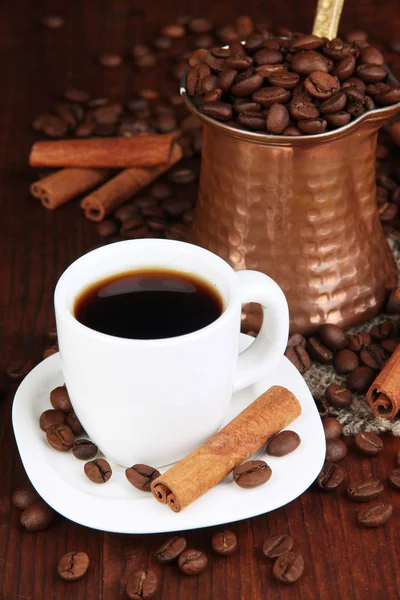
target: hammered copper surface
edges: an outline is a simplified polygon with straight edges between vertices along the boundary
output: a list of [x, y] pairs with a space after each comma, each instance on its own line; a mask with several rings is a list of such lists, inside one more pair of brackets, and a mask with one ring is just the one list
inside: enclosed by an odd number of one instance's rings
[[[279, 283], [288, 299], [292, 332], [310, 332], [327, 322], [350, 326], [366, 320], [378, 312], [384, 301], [387, 289], [395, 287], [397, 280], [397, 268], [382, 229], [377, 210], [375, 180], [375, 155], [378, 130], [385, 120], [399, 109], [399, 105], [367, 113], [346, 127], [318, 136], [304, 136], [293, 138], [252, 133], [224, 125], [200, 114], [184, 92], [188, 107], [200, 117], [204, 126], [200, 188], [192, 241], [221, 256], [235, 269], [253, 269], [263, 271]], [[245, 310], [248, 328], [259, 327], [261, 315], [258, 305], [248, 305]]]

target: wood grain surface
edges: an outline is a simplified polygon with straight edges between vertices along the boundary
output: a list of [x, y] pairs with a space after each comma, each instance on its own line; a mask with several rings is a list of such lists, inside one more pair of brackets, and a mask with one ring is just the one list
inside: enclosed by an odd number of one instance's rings
[[[375, 530], [361, 529], [356, 522], [357, 505], [346, 499], [345, 484], [337, 494], [322, 494], [312, 488], [288, 505], [272, 513], [229, 525], [239, 538], [238, 554], [225, 558], [211, 555], [210, 540], [217, 528], [186, 532], [190, 546], [209, 552], [210, 562], [206, 572], [197, 577], [182, 576], [175, 566], [161, 567], [155, 563], [154, 552], [167, 535], [119, 535], [90, 530], [60, 517], [49, 531], [32, 535], [19, 526], [19, 511], [9, 504], [13, 490], [27, 481], [15, 444], [11, 424], [11, 404], [17, 386], [5, 376], [9, 364], [41, 359], [47, 332], [53, 325], [52, 295], [57, 278], [71, 262], [99, 241], [94, 226], [83, 218], [77, 202], [52, 213], [44, 210], [27, 192], [34, 175], [27, 165], [30, 146], [38, 138], [30, 128], [33, 117], [47, 107], [68, 86], [84, 87], [94, 94], [122, 98], [134, 93], [140, 78], [128, 66], [106, 71], [95, 64], [95, 57], [102, 51], [128, 52], [134, 43], [145, 39], [160, 25], [188, 12], [226, 22], [245, 12], [257, 19], [307, 32], [312, 27], [314, 2], [237, 0], [219, 3], [208, 0], [188, 3], [183, 0], [71, 0], [2, 0], [0, 7], [0, 168], [0, 245], [1, 319], [0, 422], [0, 600], [113, 600], [125, 598], [124, 584], [132, 570], [153, 566], [161, 580], [159, 598], [170, 600], [260, 600], [264, 598], [282, 600], [394, 600], [400, 597], [399, 515], [400, 494], [386, 486], [385, 497], [394, 504], [394, 514], [388, 524]], [[397, 0], [350, 0], [345, 4], [342, 30], [367, 29], [381, 42], [399, 35], [400, 7]], [[269, 534], [290, 533], [305, 559], [305, 574], [297, 585], [286, 587], [274, 581], [270, 565], [261, 555], [262, 542]], [[400, 443], [399, 439], [386, 438], [383, 454], [371, 459], [359, 457], [352, 448], [343, 464], [348, 479], [372, 475], [386, 481]], [[66, 584], [57, 576], [56, 565], [63, 554], [74, 549], [86, 550], [91, 560], [88, 575], [81, 581]], [[60, 14], [67, 20], [63, 29], [48, 31], [39, 24], [45, 14]], [[147, 84], [152, 85], [155, 75], [149, 73]]]

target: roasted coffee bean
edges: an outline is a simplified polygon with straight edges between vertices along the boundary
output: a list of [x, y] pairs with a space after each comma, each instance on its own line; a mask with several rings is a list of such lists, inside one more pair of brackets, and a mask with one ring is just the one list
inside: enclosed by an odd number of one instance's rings
[[194, 48], [207, 49], [208, 49], [212, 48], [215, 44], [215, 40], [213, 36], [214, 35], [209, 34], [205, 33], [207, 34], [201, 34], [197, 36], [193, 39], [192, 44]]
[[281, 457], [286, 455], [292, 452], [297, 449], [301, 442], [300, 436], [296, 432], [287, 430], [281, 432], [276, 435], [267, 443], [266, 452], [269, 456]]
[[307, 119], [305, 120], [298, 121], [297, 125], [299, 129], [302, 133], [312, 135], [322, 133], [326, 130], [327, 125], [327, 121], [323, 119]]
[[237, 547], [237, 537], [233, 532], [228, 530], [223, 530], [225, 531], [215, 533], [212, 538], [211, 544], [214, 551], [216, 553], [223, 556], [227, 556], [232, 554], [236, 551]]
[[149, 193], [151, 197], [156, 199], [158, 200], [162, 200], [171, 196], [172, 196], [172, 190], [168, 184], [160, 182], [157, 182], [152, 185], [149, 189]]
[[343, 87], [342, 90], [349, 102], [358, 103], [361, 105], [363, 104], [365, 97], [365, 93], [357, 87], [355, 86], [350, 86], [348, 87]]
[[289, 114], [287, 108], [281, 104], [275, 103], [270, 108], [267, 115], [266, 121], [266, 125], [268, 132], [274, 134], [278, 134], [282, 133], [289, 123]]
[[319, 49], [323, 44], [323, 39], [315, 35], [301, 35], [292, 39], [291, 45], [291, 49], [296, 51], [315, 50]]
[[382, 90], [375, 96], [374, 95], [374, 100], [378, 105], [383, 106], [388, 106], [396, 103], [400, 101], [400, 86], [398, 85], [388, 89]]
[[252, 112], [250, 113], [259, 112], [264, 117], [264, 113], [261, 110], [261, 105], [257, 103], [250, 100], [250, 101], [243, 99], [236, 98], [233, 105], [233, 109], [235, 113], [239, 114], [243, 112]]
[[280, 534], [271, 536], [264, 541], [262, 550], [265, 557], [272, 559], [275, 559], [291, 551], [294, 543], [293, 538], [289, 535], [285, 534], [279, 535]]
[[177, 122], [175, 117], [171, 114], [163, 114], [158, 116], [158, 118], [153, 121], [153, 126], [156, 131], [160, 133], [169, 133], [173, 131], [177, 128]]
[[285, 355], [292, 363], [298, 370], [301, 374], [305, 373], [311, 366], [311, 362], [307, 352], [303, 346], [299, 344], [295, 346], [290, 346], [285, 350]]
[[253, 65], [253, 58], [248, 56], [238, 55], [232, 55], [232, 54], [225, 59], [225, 67], [233, 69], [240, 71], [244, 71], [250, 69]]
[[171, 225], [165, 232], [165, 236], [168, 240], [169, 239], [180, 241], [186, 241], [188, 237], [188, 229], [183, 224], [177, 223], [178, 224]]
[[178, 561], [178, 565], [181, 571], [187, 575], [197, 575], [203, 572], [206, 568], [208, 563], [208, 559], [206, 555], [202, 552], [194, 549], [185, 549], [179, 556]]
[[304, 570], [304, 561], [302, 555], [299, 553], [290, 551], [277, 558], [273, 566], [273, 574], [276, 579], [283, 583], [288, 584], [296, 582], [301, 576]]
[[210, 75], [211, 71], [209, 65], [201, 63], [196, 66], [191, 68], [188, 72], [186, 78], [186, 87], [188, 92], [191, 96], [195, 96], [202, 93], [202, 83], [205, 78]]
[[74, 442], [72, 448], [72, 452], [74, 456], [78, 459], [83, 460], [88, 460], [93, 459], [96, 455], [98, 451], [98, 447], [94, 443], [89, 440], [85, 439], [79, 439]]
[[165, 25], [161, 30], [161, 35], [162, 35], [166, 37], [174, 39], [178, 39], [184, 37], [185, 33], [185, 29], [183, 25], [177, 24], [168, 24], [170, 25]]
[[332, 324], [325, 324], [320, 326], [318, 333], [321, 340], [327, 347], [336, 350], [341, 350], [348, 347], [348, 339], [346, 334], [342, 328], [336, 325]]
[[349, 483], [348, 494], [350, 498], [358, 502], [366, 502], [373, 499], [377, 498], [384, 489], [380, 479], [370, 479], [362, 480]]
[[328, 62], [323, 55], [317, 52], [313, 51], [302, 51], [294, 54], [291, 65], [292, 70], [297, 73], [301, 75], [308, 75], [315, 71], [319, 71], [328, 72]]
[[84, 466], [84, 471], [87, 477], [93, 482], [99, 484], [105, 483], [110, 479], [112, 474], [112, 470], [108, 462], [104, 459], [99, 458], [86, 463]]
[[252, 34], [254, 30], [254, 23], [250, 16], [240, 16], [236, 18], [235, 23], [235, 28], [238, 34], [240, 39], [248, 38]]
[[203, 94], [207, 94], [212, 91], [219, 87], [219, 79], [217, 76], [210, 74], [203, 78], [201, 82], [201, 91]]
[[392, 354], [397, 348], [400, 343], [400, 339], [398, 338], [393, 339], [389, 338], [391, 339], [383, 340], [381, 343], [382, 348], [389, 354]]
[[159, 35], [161, 36], [156, 37], [152, 42], [155, 48], [159, 50], [167, 50], [171, 48], [172, 44], [171, 38], [164, 35]]
[[158, 579], [156, 574], [153, 570], [149, 569], [147, 570], [139, 570], [133, 573], [133, 575], [129, 578], [126, 589], [126, 594], [130, 600], [147, 600], [153, 598], [156, 594], [158, 590]]
[[371, 343], [371, 337], [368, 333], [364, 332], [354, 333], [349, 335], [348, 340], [348, 348], [354, 352], [358, 352]]
[[357, 78], [358, 77], [363, 81], [367, 83], [375, 83], [380, 82], [386, 77], [387, 73], [387, 68], [383, 65], [379, 65], [361, 64], [356, 69]]
[[259, 65], [270, 64], [268, 65], [275, 64], [279, 64], [284, 62], [284, 55], [279, 50], [264, 48], [257, 51], [254, 55], [254, 64], [258, 66]]
[[382, 450], [383, 446], [383, 442], [379, 436], [372, 432], [363, 432], [357, 433], [354, 437], [354, 442], [356, 446], [360, 453], [369, 456], [375, 456]]
[[187, 547], [187, 540], [183, 537], [174, 536], [174, 537], [168, 539], [156, 552], [156, 557], [157, 561], [161, 564], [168, 564], [174, 562], [179, 556]]
[[331, 410], [329, 405], [325, 397], [321, 395], [314, 395], [313, 398], [319, 414], [321, 418], [322, 419], [330, 414]]
[[335, 439], [340, 437], [342, 433], [342, 426], [338, 419], [333, 417], [325, 417], [322, 422], [326, 440], [327, 439]]
[[341, 467], [334, 463], [326, 462], [317, 478], [317, 484], [319, 488], [325, 491], [333, 491], [337, 489], [342, 482], [344, 478], [344, 472]]
[[12, 505], [17, 508], [21, 510], [25, 510], [29, 506], [33, 504], [37, 499], [37, 495], [34, 490], [26, 488], [17, 488], [13, 493], [11, 500]]
[[349, 55], [339, 62], [338, 62], [335, 69], [333, 70], [332, 75], [336, 77], [339, 81], [343, 81], [351, 77], [354, 72], [356, 65], [356, 60], [353, 55]]
[[392, 514], [393, 510], [392, 505], [388, 502], [382, 501], [369, 504], [364, 507], [362, 507], [358, 513], [358, 522], [362, 525], [366, 527], [377, 527], [382, 525], [388, 521]]
[[307, 348], [308, 352], [312, 358], [323, 364], [330, 362], [333, 358], [333, 352], [323, 344], [315, 337], [309, 337], [307, 344]]
[[384, 65], [385, 60], [381, 52], [376, 48], [368, 46], [361, 50], [358, 59], [359, 63], [363, 64], [376, 65], [380, 65], [378, 66]]
[[342, 440], [338, 439], [327, 439], [326, 444], [326, 462], [337, 462], [343, 459], [347, 454], [347, 446]]
[[386, 355], [384, 350], [379, 345], [375, 344], [371, 344], [360, 351], [360, 361], [366, 366], [372, 369], [377, 370], [381, 369], [386, 360]]
[[258, 33], [254, 33], [247, 39], [244, 45], [246, 51], [251, 55], [263, 47], [264, 43], [264, 39], [262, 35]]
[[309, 93], [304, 86], [304, 82], [300, 83], [293, 89], [292, 94], [292, 99], [301, 102], [310, 103], [314, 102], [312, 97]]
[[364, 366], [360, 366], [355, 369], [348, 375], [346, 383], [347, 388], [356, 393], [361, 394], [366, 393], [376, 376], [374, 372], [371, 368]]
[[350, 54], [352, 50], [352, 46], [348, 43], [344, 43], [341, 39], [336, 38], [336, 39], [331, 40], [326, 43], [323, 49], [323, 53], [330, 58], [336, 60], [340, 61]]
[[346, 108], [347, 112], [351, 115], [355, 117], [358, 117], [364, 113], [365, 111], [364, 105], [357, 102], [348, 102]]
[[53, 521], [56, 515], [54, 510], [42, 500], [37, 500], [24, 509], [20, 517], [20, 523], [28, 532], [37, 532], [48, 528]]
[[261, 86], [263, 82], [263, 77], [256, 71], [250, 68], [248, 72], [247, 71], [237, 77], [231, 89], [232, 95], [239, 97], [246, 97], [251, 95], [257, 91]]
[[32, 126], [35, 130], [43, 133], [49, 137], [54, 138], [64, 137], [68, 130], [68, 126], [66, 122], [58, 116], [46, 113], [40, 115], [33, 121]]
[[250, 460], [234, 468], [233, 475], [234, 480], [240, 487], [247, 488], [253, 488], [261, 485], [267, 482], [270, 478], [272, 474], [271, 468], [262, 460]]
[[64, 412], [60, 411], [61, 410], [48, 409], [41, 414], [40, 419], [40, 427], [44, 432], [50, 427], [58, 425], [61, 425], [65, 423], [66, 416]]
[[193, 67], [201, 63], [205, 63], [208, 55], [208, 51], [205, 49], [197, 49], [191, 55], [189, 59], [189, 65]]
[[331, 97], [338, 92], [339, 88], [338, 79], [323, 71], [313, 71], [305, 80], [304, 85], [308, 92], [315, 98], [324, 100]]
[[354, 370], [355, 368], [359, 366], [359, 361], [356, 353], [348, 349], [343, 349], [338, 352], [335, 357], [333, 362], [336, 372], [340, 374], [347, 374]]
[[304, 348], [306, 347], [306, 340], [304, 336], [299, 333], [295, 333], [289, 337], [287, 344], [287, 348], [296, 346], [300, 346]]
[[325, 117], [329, 125], [333, 127], [340, 127], [345, 125], [350, 122], [351, 117], [350, 113], [343, 111], [339, 111], [341, 112], [330, 114], [326, 114]]
[[216, 88], [216, 89], [203, 96], [199, 102], [201, 104], [208, 102], [215, 102], [221, 100], [223, 94], [221, 89], [220, 88]]
[[67, 425], [62, 424], [58, 425], [54, 425], [50, 427], [46, 430], [46, 437], [49, 444], [57, 451], [66, 452], [71, 449], [73, 445], [75, 440], [75, 436], [71, 429]]
[[140, 215], [136, 214], [136, 215], [129, 219], [124, 221], [121, 226], [120, 233], [125, 234], [127, 234], [138, 229], [143, 225], [144, 221], [142, 215]]
[[[117, 209], [114, 216], [122, 222], [128, 221], [133, 217], [137, 216], [138, 212], [138, 205], [126, 204]], [[136, 199], [139, 201], [144, 198], [150, 202], [148, 203], [157, 203], [156, 199], [145, 197], [140, 197]]]
[[185, 212], [192, 208], [192, 202], [190, 197], [186, 196], [179, 198], [175, 197], [169, 198], [162, 202], [162, 207], [170, 216], [177, 217], [181, 216]]
[[105, 53], [103, 53], [99, 55], [98, 60], [101, 66], [108, 68], [115, 68], [121, 65], [123, 61], [123, 57], [120, 54], [109, 52]]
[[184, 168], [173, 169], [169, 174], [169, 179], [174, 183], [180, 185], [187, 185], [194, 182], [196, 179], [196, 173], [190, 169]]
[[83, 428], [81, 424], [76, 415], [74, 409], [67, 414], [66, 419], [66, 424], [72, 431], [75, 435], [79, 435], [83, 432]]
[[207, 102], [201, 105], [200, 110], [203, 113], [218, 120], [226, 121], [232, 118], [232, 105], [222, 102], [218, 101], [216, 102]]
[[16, 364], [12, 364], [7, 367], [7, 376], [13, 381], [18, 381], [16, 382], [22, 381], [27, 374], [31, 371], [34, 366], [34, 362], [31, 360], [27, 360]]
[[113, 219], [105, 219], [105, 220], [101, 222], [96, 225], [97, 233], [102, 237], [109, 237], [117, 234], [117, 233], [119, 229], [118, 223]]
[[65, 386], [60, 386], [51, 391], [50, 396], [50, 401], [54, 409], [63, 411], [64, 412], [69, 413], [73, 408], [69, 398], [68, 392]]
[[273, 104], [277, 102], [283, 104], [289, 101], [290, 97], [290, 91], [280, 87], [270, 86], [272, 87], [262, 88], [255, 92], [252, 96], [253, 101], [257, 102], [262, 106], [268, 108]]
[[331, 383], [326, 389], [325, 392], [325, 396], [328, 402], [337, 408], [342, 408], [347, 406], [351, 403], [352, 399], [352, 394], [350, 390], [335, 383]]
[[393, 323], [389, 321], [385, 321], [373, 327], [370, 331], [371, 336], [375, 339], [380, 341], [383, 340], [387, 339], [391, 334], [393, 330]]
[[82, 551], [78, 551], [74, 552], [69, 552], [62, 557], [58, 564], [57, 571], [61, 578], [67, 581], [75, 581], [83, 577], [87, 572], [89, 565], [89, 557], [87, 553]]
[[230, 90], [238, 74], [238, 70], [227, 68], [220, 72], [218, 79], [218, 84], [220, 88], [224, 93]]
[[320, 109], [321, 113], [325, 114], [329, 114], [336, 113], [342, 110], [346, 103], [346, 95], [342, 92], [338, 92], [330, 98], [326, 100], [320, 105]]
[[291, 116], [296, 120], [301, 120], [318, 118], [320, 111], [315, 105], [310, 102], [306, 102], [301, 100], [293, 100], [289, 103], [289, 111]]
[[255, 130], [261, 130], [266, 129], [266, 121], [265, 117], [262, 113], [258, 112], [247, 111], [239, 114], [238, 117], [238, 122], [243, 125], [245, 125], [248, 129]]
[[126, 477], [131, 484], [138, 489], [147, 492], [151, 491], [151, 482], [155, 479], [160, 476], [160, 472], [156, 469], [147, 465], [141, 464], [136, 464], [131, 467], [126, 469], [125, 473]]
[[389, 477], [389, 479], [391, 483], [396, 489], [400, 489], [400, 469], [394, 469], [391, 473]]
[[206, 33], [211, 32], [213, 28], [213, 24], [210, 20], [201, 17], [197, 17], [190, 20], [188, 24], [188, 27], [190, 31], [197, 34]]
[[272, 73], [268, 76], [268, 80], [271, 85], [274, 86], [289, 90], [294, 88], [299, 82], [300, 78], [298, 74], [289, 72], [281, 71], [277, 71]]

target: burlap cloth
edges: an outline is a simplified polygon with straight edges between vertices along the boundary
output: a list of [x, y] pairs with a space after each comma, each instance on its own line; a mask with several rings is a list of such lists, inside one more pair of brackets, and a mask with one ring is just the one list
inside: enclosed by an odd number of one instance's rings
[[[343, 426], [344, 435], [348, 436], [364, 430], [377, 433], [390, 432], [396, 436], [400, 436], [400, 418], [396, 418], [390, 421], [383, 418], [373, 418], [371, 410], [364, 396], [354, 394], [352, 402], [349, 406], [343, 409], [336, 409], [332, 406], [332, 414], [338, 417]], [[324, 394], [326, 387], [333, 382], [341, 384], [345, 384], [346, 377], [337, 374], [331, 365], [322, 365], [313, 362], [311, 368], [303, 375], [313, 395]], [[369, 330], [372, 326], [385, 320], [397, 321], [397, 317], [381, 314], [359, 327], [355, 328], [349, 331], [358, 331]], [[396, 243], [389, 241], [393, 251], [400, 273], [400, 245]]]

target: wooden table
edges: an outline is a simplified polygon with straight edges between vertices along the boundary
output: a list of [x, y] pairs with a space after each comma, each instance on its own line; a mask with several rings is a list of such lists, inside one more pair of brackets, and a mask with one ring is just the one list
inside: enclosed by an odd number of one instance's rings
[[[163, 599], [189, 600], [256, 600], [264, 598], [318, 600], [392, 600], [400, 597], [399, 511], [400, 494], [388, 488], [384, 495], [394, 504], [395, 514], [386, 526], [370, 530], [360, 528], [356, 521], [357, 506], [347, 499], [344, 485], [339, 493], [323, 495], [312, 488], [292, 503], [272, 513], [229, 525], [239, 538], [239, 551], [228, 559], [212, 556], [206, 573], [194, 578], [182, 576], [175, 567], [160, 568], [154, 561], [154, 552], [167, 535], [119, 535], [93, 531], [62, 518], [47, 532], [33, 534], [23, 531], [19, 524], [19, 511], [9, 504], [13, 490], [27, 481], [17, 452], [11, 425], [11, 405], [16, 385], [5, 376], [8, 364], [32, 359], [39, 361], [46, 343], [46, 333], [53, 324], [53, 290], [58, 277], [70, 263], [98, 241], [94, 227], [85, 221], [77, 204], [73, 203], [54, 213], [47, 212], [27, 194], [32, 175], [27, 166], [28, 151], [35, 138], [30, 125], [34, 116], [50, 105], [57, 94], [70, 85], [87, 88], [94, 94], [124, 97], [134, 92], [138, 80], [127, 67], [106, 72], [95, 65], [94, 57], [103, 50], [126, 51], [161, 24], [187, 12], [185, 1], [95, 0], [78, 2], [13, 0], [2, 0], [0, 20], [0, 71], [1, 75], [0, 114], [1, 216], [1, 358], [0, 446], [1, 450], [0, 523], [0, 600], [112, 600], [125, 597], [124, 583], [132, 570], [153, 566], [161, 579]], [[314, 2], [290, 2], [262, 3], [258, 1], [219, 3], [205, 0], [191, 4], [192, 12], [225, 22], [246, 11], [258, 21], [271, 20], [298, 30], [311, 29]], [[400, 13], [397, 0], [355, 0], [347, 3], [343, 29], [366, 28], [382, 41], [395, 36], [399, 29]], [[261, 557], [262, 543], [268, 534], [291, 533], [305, 558], [305, 574], [296, 586], [284, 587], [273, 580], [270, 563]], [[384, 451], [376, 459], [360, 458], [352, 448], [343, 463], [348, 479], [372, 475], [386, 481], [400, 440], [386, 437]], [[56, 574], [56, 564], [64, 552], [85, 549], [91, 558], [90, 572], [81, 582], [66, 584]], [[217, 528], [187, 532], [190, 546], [209, 552], [211, 535]], [[62, 14], [67, 21], [60, 31], [47, 31], [38, 24], [44, 14]]]

